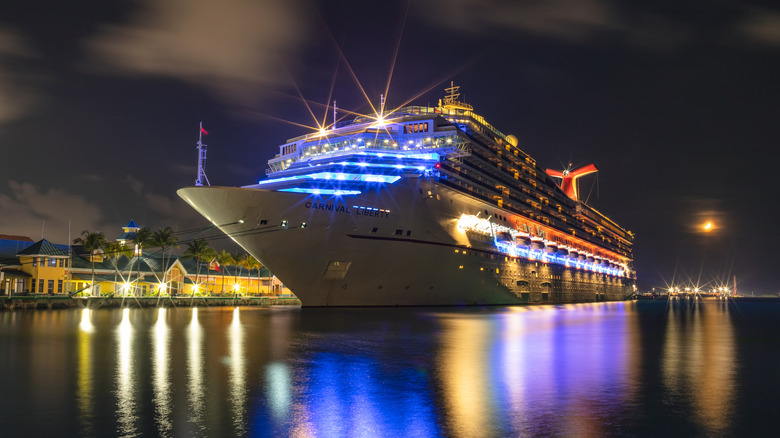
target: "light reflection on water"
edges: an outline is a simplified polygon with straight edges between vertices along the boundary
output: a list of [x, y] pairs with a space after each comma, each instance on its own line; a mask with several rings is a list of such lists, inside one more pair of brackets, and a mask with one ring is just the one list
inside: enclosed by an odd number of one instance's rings
[[132, 374], [132, 364], [133, 360], [132, 346], [134, 337], [130, 319], [130, 309], [123, 309], [121, 322], [117, 331], [117, 360], [116, 383], [117, 413], [118, 430], [121, 436], [134, 436], [136, 433], [135, 425], [136, 419], [135, 386], [136, 383]]
[[188, 429], [190, 436], [201, 435], [204, 431], [205, 427], [203, 423], [203, 419], [205, 411], [205, 395], [206, 381], [204, 375], [204, 355], [203, 332], [198, 317], [198, 308], [193, 308], [190, 322], [187, 328], [186, 338], [187, 346], [187, 389], [189, 413], [188, 418], [188, 422], [194, 426]]
[[688, 401], [692, 413], [709, 434], [722, 434], [729, 426], [734, 393], [735, 357], [734, 337], [729, 307], [724, 304], [715, 304], [705, 307], [674, 303], [670, 306], [664, 353], [662, 361], [664, 384], [669, 394], [667, 402], [673, 405]]
[[92, 334], [94, 330], [91, 320], [91, 315], [92, 311], [89, 309], [82, 309], [77, 338], [78, 357], [77, 364], [77, 391], [76, 398], [79, 409], [79, 421], [83, 430], [88, 433], [92, 433], [93, 417], [92, 419], [93, 408], [93, 390], [92, 385], [93, 381], [92, 362], [93, 358], [92, 347]]
[[[750, 415], [739, 392], [748, 390], [744, 354], [738, 339], [756, 318], [744, 318], [749, 306], [736, 307], [722, 303], [622, 303], [475, 309], [355, 309], [241, 308], [76, 310], [4, 314], [0, 321], [0, 346], [15, 359], [1, 363], [0, 372], [18, 377], [5, 383], [12, 402], [2, 401], [4, 436], [46, 435], [273, 436], [718, 436], [734, 434]], [[54, 364], [67, 384], [52, 384], [49, 393], [16, 382], [35, 381], [34, 374]], [[44, 401], [56, 421], [25, 426]], [[777, 349], [778, 336], [766, 339], [765, 349]], [[773, 375], [774, 397], [780, 392]], [[66, 421], [72, 414], [79, 422]]]
[[240, 319], [240, 309], [237, 307], [233, 310], [232, 319], [228, 332], [229, 354], [229, 390], [233, 416], [232, 421], [235, 434], [241, 436], [246, 435], [246, 397], [248, 390], [247, 385], [248, 383], [245, 378], [244, 327], [242, 327]]

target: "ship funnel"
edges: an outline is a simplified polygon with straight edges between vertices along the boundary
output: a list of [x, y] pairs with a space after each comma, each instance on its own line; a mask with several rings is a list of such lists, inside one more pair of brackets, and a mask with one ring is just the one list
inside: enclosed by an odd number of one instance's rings
[[565, 193], [568, 196], [574, 200], [579, 200], [577, 184], [577, 180], [578, 178], [598, 171], [597, 167], [592, 163], [576, 169], [560, 171], [552, 169], [546, 169], [546, 173], [553, 178], [561, 178], [560, 187]]

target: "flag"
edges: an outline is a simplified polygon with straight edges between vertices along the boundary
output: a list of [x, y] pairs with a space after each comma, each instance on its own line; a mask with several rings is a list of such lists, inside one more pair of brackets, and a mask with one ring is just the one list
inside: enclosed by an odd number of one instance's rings
[[221, 272], [220, 266], [218, 262], [215, 260], [213, 260], [210, 265], [209, 268], [211, 270], [215, 270], [219, 272]]
[[208, 131], [206, 130], [201, 126], [200, 129], [202, 134], [203, 133], [204, 135], [208, 135]]

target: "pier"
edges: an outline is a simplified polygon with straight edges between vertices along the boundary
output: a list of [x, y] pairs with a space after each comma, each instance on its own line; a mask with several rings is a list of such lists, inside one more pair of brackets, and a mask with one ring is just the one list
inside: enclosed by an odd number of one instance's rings
[[13, 296], [11, 297], [0, 297], [0, 309], [5, 310], [23, 309], [28, 310], [43, 309], [88, 308], [92, 309], [107, 308], [138, 308], [181, 307], [257, 306], [264, 307], [278, 305], [285, 305], [300, 306], [301, 302], [297, 298], [279, 297], [191, 297], [182, 296], [172, 297], [167, 296], [159, 297], [79, 297], [57, 296]]

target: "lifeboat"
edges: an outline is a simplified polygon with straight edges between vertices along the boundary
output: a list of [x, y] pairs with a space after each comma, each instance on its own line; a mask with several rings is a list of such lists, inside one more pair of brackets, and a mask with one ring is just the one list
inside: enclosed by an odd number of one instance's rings
[[516, 239], [516, 244], [519, 246], [525, 247], [527, 248], [531, 246], [531, 239], [527, 237], [521, 236], [517, 236]]
[[553, 244], [548, 244], [545, 248], [545, 252], [546, 252], [550, 254], [555, 254], [558, 250], [558, 249], [557, 245]]
[[564, 248], [559, 248], [558, 251], [558, 255], [563, 256], [561, 257], [566, 257], [570, 254], [569, 253], [568, 249]]
[[539, 240], [532, 240], [531, 242], [531, 246], [530, 246], [532, 250], [541, 250], [545, 248], [545, 245], [543, 241]]
[[499, 242], [509, 243], [513, 243], [514, 241], [510, 233], [506, 232], [500, 232], [496, 234], [496, 240]]

